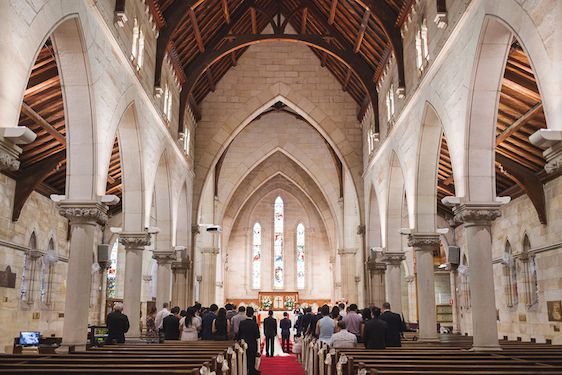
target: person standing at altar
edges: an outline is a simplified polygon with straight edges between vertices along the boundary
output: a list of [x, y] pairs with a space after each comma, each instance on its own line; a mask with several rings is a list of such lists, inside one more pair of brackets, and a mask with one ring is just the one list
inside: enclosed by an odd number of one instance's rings
[[264, 333], [266, 340], [266, 357], [274, 357], [274, 341], [277, 335], [277, 322], [273, 315], [273, 311], [269, 310], [267, 319], [266, 317], [263, 322], [264, 328]]
[[283, 312], [284, 317], [280, 322], [281, 335], [282, 341], [282, 349], [284, 353], [289, 353], [290, 351], [290, 330], [292, 326], [292, 323], [287, 312]]

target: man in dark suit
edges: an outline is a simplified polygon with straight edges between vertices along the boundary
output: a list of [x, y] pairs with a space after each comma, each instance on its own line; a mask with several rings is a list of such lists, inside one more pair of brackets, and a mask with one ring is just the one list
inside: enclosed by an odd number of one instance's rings
[[291, 320], [289, 318], [289, 314], [286, 312], [283, 313], [284, 318], [280, 321], [280, 325], [282, 340], [282, 348], [283, 352], [288, 353], [290, 352], [290, 331], [292, 324]]
[[404, 326], [400, 315], [391, 311], [391, 305], [386, 301], [383, 305], [383, 309], [382, 313], [379, 318], [381, 321], [385, 321], [388, 326], [388, 334], [387, 339], [386, 346], [391, 347], [401, 347], [401, 335], [404, 330]]
[[214, 336], [212, 332], [213, 321], [216, 319], [216, 313], [219, 307], [215, 304], [212, 304], [207, 312], [203, 315], [202, 319], [201, 338], [203, 340], [213, 340]]
[[314, 336], [312, 337], [318, 338], [318, 336], [316, 333], [316, 326], [319, 320], [323, 317], [320, 311], [322, 307], [318, 307], [318, 310], [316, 314], [311, 316], [310, 324], [308, 330], [308, 334]]
[[123, 343], [125, 342], [125, 333], [128, 332], [130, 326], [129, 324], [128, 317], [122, 313], [123, 307], [123, 303], [115, 303], [113, 312], [108, 314], [106, 320], [108, 331], [108, 335], [106, 339], [106, 344]]
[[246, 319], [240, 322], [238, 332], [235, 338], [237, 340], [244, 340], [248, 346], [246, 353], [247, 357], [247, 363], [248, 375], [259, 375], [260, 371], [256, 370], [255, 367], [256, 357], [260, 356], [258, 353], [260, 334], [258, 324], [253, 320], [254, 310], [252, 307], [246, 307]]
[[386, 345], [387, 329], [387, 323], [383, 321], [378, 319], [381, 313], [379, 308], [375, 307], [373, 310], [373, 314], [372, 318], [368, 316], [364, 316], [363, 318], [365, 322], [364, 331], [364, 344], [366, 349], [385, 349]]
[[180, 318], [179, 316], [180, 308], [176, 306], [170, 310], [171, 314], [167, 316], [163, 319], [163, 326], [164, 336], [165, 340], [179, 340], [180, 336], [179, 324]]
[[300, 334], [301, 332], [306, 335], [312, 318], [311, 308], [307, 307], [303, 316], [302, 317], [301, 323], [299, 329], [301, 331], [296, 333]]
[[263, 326], [264, 324], [264, 333], [266, 340], [266, 357], [274, 356], [274, 351], [275, 339], [277, 335], [277, 321], [273, 316], [273, 312], [271, 309], [268, 313], [268, 317], [264, 319]]

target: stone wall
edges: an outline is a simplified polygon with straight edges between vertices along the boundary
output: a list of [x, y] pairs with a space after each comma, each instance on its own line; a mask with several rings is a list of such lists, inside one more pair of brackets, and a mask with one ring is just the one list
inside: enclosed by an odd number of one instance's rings
[[[4, 175], [0, 175], [0, 270], [4, 271], [8, 265], [16, 276], [15, 288], [0, 288], [0, 319], [3, 323], [0, 327], [0, 351], [4, 351], [7, 346], [11, 349], [14, 337], [18, 337], [20, 331], [31, 330], [37, 330], [47, 336], [54, 334], [60, 337], [62, 333], [62, 325], [64, 308], [68, 254], [67, 229], [67, 220], [58, 214], [55, 204], [48, 198], [34, 192], [29, 198], [23, 208], [18, 222], [12, 222], [11, 218], [14, 195], [15, 181]], [[41, 301], [40, 290], [42, 257], [37, 258], [35, 276], [33, 280], [33, 288], [29, 289], [30, 280], [28, 280], [28, 290], [33, 290], [33, 295], [29, 297], [30, 304], [21, 300], [22, 276], [25, 256], [29, 251], [29, 242], [32, 231], [36, 234], [37, 248], [42, 254], [46, 252], [50, 240], [52, 239], [59, 259], [52, 267], [52, 275], [49, 294], [50, 298], [45, 303]], [[26, 272], [28, 279], [30, 272]]]
[[[506, 335], [511, 341], [520, 338], [525, 342], [535, 338], [539, 343], [549, 339], [554, 343], [562, 343], [561, 322], [549, 322], [546, 301], [562, 301], [561, 267], [562, 263], [562, 238], [561, 234], [562, 220], [562, 176], [545, 184], [545, 191], [548, 225], [540, 224], [534, 207], [527, 196], [522, 196], [514, 200], [502, 208], [502, 216], [494, 221], [492, 226], [494, 271], [496, 306], [499, 311], [498, 332], [500, 338]], [[525, 235], [529, 237], [530, 245], [529, 255], [535, 256], [538, 284], [538, 302], [528, 306], [524, 301], [523, 267], [521, 256], [523, 249], [523, 240]], [[506, 241], [510, 243], [517, 266], [517, 280], [519, 304], [508, 308], [504, 289], [505, 283], [501, 261], [505, 251]], [[464, 308], [461, 320], [461, 332], [471, 334], [470, 309]], [[462, 254], [466, 255], [465, 246], [464, 229], [460, 225], [455, 232], [457, 244], [461, 247]]]

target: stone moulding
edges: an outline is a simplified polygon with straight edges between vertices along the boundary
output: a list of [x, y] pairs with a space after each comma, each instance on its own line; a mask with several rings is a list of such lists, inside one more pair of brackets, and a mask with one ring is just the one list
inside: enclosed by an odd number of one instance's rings
[[151, 241], [151, 235], [147, 232], [129, 232], [125, 233], [119, 233], [119, 243], [125, 246], [125, 248], [129, 250], [138, 249], [143, 250], [145, 246], [150, 245]]
[[400, 265], [402, 261], [406, 259], [404, 253], [400, 252], [386, 252], [388, 253], [384, 253], [382, 260], [384, 262], [387, 264], [395, 266], [399, 266]]
[[408, 246], [415, 248], [416, 251], [423, 250], [431, 250], [436, 247], [440, 246], [440, 235], [436, 233], [413, 233], [408, 236]]
[[459, 223], [472, 224], [481, 224], [485, 225], [498, 218], [501, 216], [500, 208], [503, 203], [493, 202], [487, 203], [463, 203], [453, 208], [454, 220]]
[[94, 222], [98, 224], [103, 225], [107, 222], [108, 218], [107, 212], [108, 208], [106, 205], [99, 202], [91, 201], [87, 202], [81, 201], [63, 201], [58, 203], [59, 214], [68, 219], [71, 223], [79, 223]]

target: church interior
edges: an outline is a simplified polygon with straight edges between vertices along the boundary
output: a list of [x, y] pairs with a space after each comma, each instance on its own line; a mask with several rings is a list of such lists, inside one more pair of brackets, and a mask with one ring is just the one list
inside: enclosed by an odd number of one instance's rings
[[[402, 346], [379, 353], [362, 347], [334, 351], [320, 338], [291, 331], [291, 345], [303, 342], [300, 356], [260, 357], [262, 374], [293, 374], [283, 361], [292, 361], [296, 374], [318, 375], [363, 374], [452, 374], [450, 366], [458, 366], [456, 374], [562, 374], [562, 24], [562, 0], [0, 0], [0, 319], [0, 373], [98, 373], [170, 373], [173, 369], [186, 373], [236, 375], [259, 373], [250, 365], [248, 343], [233, 341], [166, 342], [147, 346], [147, 319], [166, 304], [187, 311], [190, 306], [253, 307], [260, 330], [270, 310], [279, 323], [286, 311], [294, 326], [299, 315], [326, 305], [373, 309], [388, 303], [404, 324]], [[121, 352], [90, 345], [97, 329], [104, 329], [117, 305], [130, 323]], [[38, 333], [37, 347], [21, 345], [22, 336]]]

